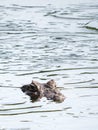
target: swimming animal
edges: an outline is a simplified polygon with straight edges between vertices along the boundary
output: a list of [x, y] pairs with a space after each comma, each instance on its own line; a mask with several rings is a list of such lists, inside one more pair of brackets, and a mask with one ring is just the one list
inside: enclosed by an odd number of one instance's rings
[[30, 84], [24, 85], [21, 87], [21, 90], [25, 93], [30, 96], [30, 98], [33, 102], [36, 101], [37, 101], [43, 97], [45, 97], [49, 100], [52, 100], [56, 102], [60, 102], [60, 103], [64, 101], [65, 100], [65, 96], [61, 93], [59, 89], [57, 88], [56, 83], [54, 80], [51, 80], [46, 83], [40, 83], [36, 81], [33, 80]]

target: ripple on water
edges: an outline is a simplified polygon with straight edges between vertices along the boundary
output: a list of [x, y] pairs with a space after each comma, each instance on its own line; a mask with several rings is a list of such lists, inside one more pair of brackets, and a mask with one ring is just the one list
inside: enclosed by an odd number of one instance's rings
[[[28, 96], [24, 95], [20, 90], [19, 88], [13, 88], [7, 87], [7, 91], [6, 89], [7, 95], [3, 95], [4, 91], [5, 93], [5, 88], [3, 87], [1, 88], [0, 88], [2, 92], [1, 98], [0, 103], [1, 101], [0, 115], [3, 116], [18, 115], [34, 113], [39, 113], [58, 112], [62, 111], [63, 112], [66, 108], [68, 111], [68, 113], [65, 113], [72, 116], [76, 118], [77, 116], [79, 119], [79, 113], [77, 113], [73, 110], [75, 109], [73, 105], [74, 103], [74, 101], [71, 102], [73, 102], [72, 106], [68, 101], [64, 100], [66, 101], [61, 105], [61, 107], [57, 109], [56, 106], [57, 108], [56, 104], [53, 103], [45, 100], [46, 101], [42, 100], [43, 101], [39, 102], [34, 103], [34, 104], [29, 101]], [[89, 100], [96, 95], [96, 99], [98, 97], [97, 94], [91, 90], [91, 88], [96, 88], [97, 90], [98, 86], [94, 87], [94, 85], [91, 87], [90, 85], [95, 82], [96, 82], [96, 78], [94, 78], [94, 74], [90, 74], [91, 77], [89, 77], [89, 73], [83, 73], [86, 71], [91, 72], [95, 69], [96, 71], [98, 68], [96, 67], [86, 67], [82, 68], [74, 68], [60, 69], [49, 70], [48, 69], [48, 73], [50, 73], [50, 78], [55, 76], [55, 78], [60, 77], [57, 75], [65, 75], [65, 73], [69, 76], [65, 78], [65, 82], [63, 79], [59, 79], [60, 84], [65, 87], [62, 88], [63, 92], [67, 94], [68, 97], [71, 96], [74, 98], [70, 100], [78, 100], [74, 97], [76, 94], [77, 92], [78, 97], [82, 98], [81, 101], [82, 103], [83, 98], [89, 98]], [[47, 71], [42, 71], [44, 72], [39, 72], [36, 74], [40, 74], [40, 77], [42, 77]], [[80, 112], [82, 117], [85, 114]], [[74, 94], [71, 93], [73, 93], [71, 89], [72, 88], [73, 88]], [[82, 87], [82, 91], [80, 94], [80, 90]], [[68, 107], [64, 107], [65, 105], [66, 103]], [[51, 74], [55, 73], [53, 74], [57, 73], [56, 75], [52, 75]], [[73, 78], [70, 76], [72, 75], [74, 76]], [[85, 76], [83, 75], [86, 75], [86, 79], [85, 81]], [[80, 110], [82, 109], [80, 104]], [[33, 74], [30, 75], [35, 75], [36, 73]], [[89, 89], [89, 91], [87, 90], [85, 89]], [[24, 78], [24, 77], [25, 76], [21, 77]], [[85, 109], [81, 110], [84, 111], [84, 110]], [[88, 87], [86, 86], [89, 85]], [[68, 88], [70, 89], [65, 89]], [[16, 94], [18, 93], [19, 95]], [[85, 108], [86, 110], [86, 105]], [[74, 114], [69, 114], [72, 113]], [[78, 83], [77, 81], [78, 79]], [[13, 98], [13, 102], [12, 100]], [[90, 107], [89, 105], [88, 107]], [[51, 108], [52, 106], [52, 110]], [[71, 72], [71, 75], [70, 74]], [[73, 81], [75, 82], [72, 82]], [[88, 93], [90, 94], [87, 94]], [[88, 102], [88, 99], [87, 100]], [[69, 104], [71, 105], [68, 105]]]
[[85, 27], [88, 29], [90, 29], [98, 31], [98, 24], [97, 20], [92, 20], [94, 21], [91, 21], [85, 24]]
[[[56, 104], [52, 103], [52, 102], [45, 99], [42, 99], [42, 101], [40, 101], [33, 103], [30, 101], [29, 96], [28, 96], [23, 93], [22, 92], [20, 89], [21, 88], [14, 89], [10, 87], [6, 87], [6, 91], [4, 87], [1, 87], [0, 89], [2, 93], [0, 100], [0, 116], [7, 116], [16, 115], [20, 115], [24, 114], [24, 115], [28, 114], [32, 113], [30, 114], [37, 113], [45, 113], [54, 112], [52, 113], [57, 112], [64, 111], [68, 109], [70, 109], [70, 107], [66, 106], [67, 107], [62, 106], [62, 108], [60, 107], [56, 108]], [[3, 95], [3, 94], [5, 91], [6, 95]]]
[[[24, 6], [16, 4], [5, 6], [0, 6], [0, 120], [0, 125], [7, 126], [6, 123], [11, 123], [10, 128], [12, 128], [12, 124], [16, 129], [15, 124], [20, 124], [26, 128], [25, 125], [30, 126], [34, 129], [34, 125], [38, 124], [39, 129], [47, 128], [47, 126], [52, 126], [49, 128], [58, 129], [69, 129], [92, 128], [94, 129], [96, 127], [90, 127], [90, 124], [92, 124], [92, 119], [95, 119], [92, 126], [96, 125], [95, 121], [98, 117], [98, 95], [97, 91], [98, 87], [98, 83], [97, 79], [98, 75], [98, 58], [97, 54], [98, 48], [98, 38], [97, 31], [93, 31], [97, 28], [97, 22], [90, 21], [93, 19], [97, 20], [98, 11], [97, 7], [98, 7], [97, 3], [90, 4], [80, 4], [78, 5], [72, 4], [61, 7], [50, 4], [43, 6], [39, 5], [35, 6], [31, 5], [27, 6], [24, 2]], [[59, 104], [50, 101], [45, 99], [39, 101], [34, 103], [31, 102], [28, 96], [21, 92], [20, 87], [26, 83], [30, 83], [32, 79], [37, 80], [41, 82], [45, 82], [50, 79], [56, 80], [58, 86], [62, 92], [67, 98], [63, 103]], [[83, 118], [83, 121], [87, 120], [90, 123], [86, 127], [85, 122], [81, 122]], [[90, 29], [87, 29], [84, 27], [87, 22]], [[90, 28], [94, 26], [94, 30]], [[79, 119], [75, 121], [75, 117]], [[79, 122], [77, 127], [77, 121]], [[81, 124], [84, 125], [81, 128]]]

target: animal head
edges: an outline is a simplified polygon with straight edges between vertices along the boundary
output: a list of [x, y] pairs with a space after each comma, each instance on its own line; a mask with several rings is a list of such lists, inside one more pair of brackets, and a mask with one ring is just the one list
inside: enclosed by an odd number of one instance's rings
[[21, 87], [21, 90], [28, 95], [29, 95], [32, 101], [36, 100], [41, 96], [41, 92], [40, 89], [41, 89], [39, 84], [35, 81], [31, 81], [33, 82], [30, 84], [25, 85]]
[[53, 79], [49, 81], [46, 83], [46, 86], [52, 89], [55, 89], [56, 87], [56, 83]]

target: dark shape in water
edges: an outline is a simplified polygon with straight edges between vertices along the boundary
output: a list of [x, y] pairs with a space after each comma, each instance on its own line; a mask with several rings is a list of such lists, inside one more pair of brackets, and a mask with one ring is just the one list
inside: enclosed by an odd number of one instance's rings
[[65, 99], [65, 97], [59, 90], [56, 86], [56, 84], [54, 80], [51, 80], [46, 83], [40, 83], [36, 81], [32, 81], [31, 84], [28, 84], [21, 87], [21, 90], [25, 93], [30, 96], [30, 97], [33, 102], [38, 100], [42, 98], [42, 97], [46, 97], [48, 100], [52, 100], [56, 102], [60, 102], [60, 103], [64, 101]]

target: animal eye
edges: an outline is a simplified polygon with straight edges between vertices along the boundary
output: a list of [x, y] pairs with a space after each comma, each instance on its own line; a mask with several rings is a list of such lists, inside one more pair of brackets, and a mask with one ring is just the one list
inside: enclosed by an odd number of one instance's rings
[[30, 87], [30, 88], [33, 92], [37, 91], [37, 87], [31, 84]]

